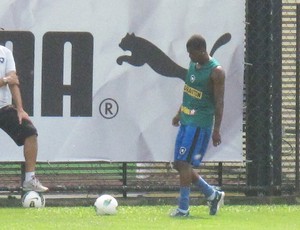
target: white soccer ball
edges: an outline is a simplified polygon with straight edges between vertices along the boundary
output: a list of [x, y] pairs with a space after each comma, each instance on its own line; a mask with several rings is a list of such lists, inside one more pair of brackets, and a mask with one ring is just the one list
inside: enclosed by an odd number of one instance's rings
[[105, 194], [106, 195], [101, 195], [101, 196], [97, 198], [94, 204], [96, 212], [99, 215], [112, 215], [117, 213], [118, 202], [117, 201], [113, 196]]
[[34, 191], [29, 191], [25, 193], [22, 198], [22, 206], [26, 208], [40, 208], [45, 207], [45, 199], [42, 194], [38, 193]]

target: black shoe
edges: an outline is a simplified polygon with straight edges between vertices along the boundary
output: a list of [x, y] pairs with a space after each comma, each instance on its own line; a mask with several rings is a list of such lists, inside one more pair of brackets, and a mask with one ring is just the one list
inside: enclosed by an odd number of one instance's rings
[[215, 191], [216, 195], [214, 199], [211, 201], [209, 201], [210, 211], [209, 215], [216, 215], [219, 209], [223, 204], [224, 206], [224, 201], [225, 193], [222, 191]]

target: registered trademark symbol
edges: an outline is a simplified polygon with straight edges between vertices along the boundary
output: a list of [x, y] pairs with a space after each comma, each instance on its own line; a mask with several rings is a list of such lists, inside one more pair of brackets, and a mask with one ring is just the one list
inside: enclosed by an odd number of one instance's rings
[[112, 98], [108, 98], [104, 100], [103, 100], [100, 105], [99, 107], [99, 111], [102, 117], [106, 118], [107, 119], [111, 119], [115, 117], [118, 113], [119, 109], [118, 103], [113, 99]]

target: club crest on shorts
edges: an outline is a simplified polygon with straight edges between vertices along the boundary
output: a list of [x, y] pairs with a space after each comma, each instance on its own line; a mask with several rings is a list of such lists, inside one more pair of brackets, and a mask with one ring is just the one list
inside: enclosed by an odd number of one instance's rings
[[184, 155], [186, 151], [186, 148], [185, 147], [181, 147], [179, 150], [180, 155]]

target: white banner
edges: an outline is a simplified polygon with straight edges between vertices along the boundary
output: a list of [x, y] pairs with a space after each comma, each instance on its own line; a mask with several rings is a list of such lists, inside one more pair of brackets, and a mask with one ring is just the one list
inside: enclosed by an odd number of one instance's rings
[[[184, 82], [182, 78], [189, 64], [189, 58], [186, 49], [186, 42], [191, 35], [199, 33], [206, 38], [208, 48], [223, 66], [226, 72], [225, 110], [222, 126], [222, 145], [216, 148], [210, 146], [205, 161], [242, 161], [242, 122], [244, 35], [245, 2], [233, 0], [139, 0], [87, 0], [83, 1], [65, 0], [13, 0], [2, 0], [0, 11], [0, 26], [6, 30], [0, 32], [0, 41], [10, 41], [5, 44], [14, 50], [18, 72], [22, 81], [22, 92], [27, 110], [32, 116], [32, 120], [39, 132], [39, 148], [38, 161], [62, 161], [172, 161], [177, 128], [170, 124], [181, 103]], [[1, 148], [0, 161], [23, 161], [22, 148], [18, 147], [2, 130], [0, 136]]]

